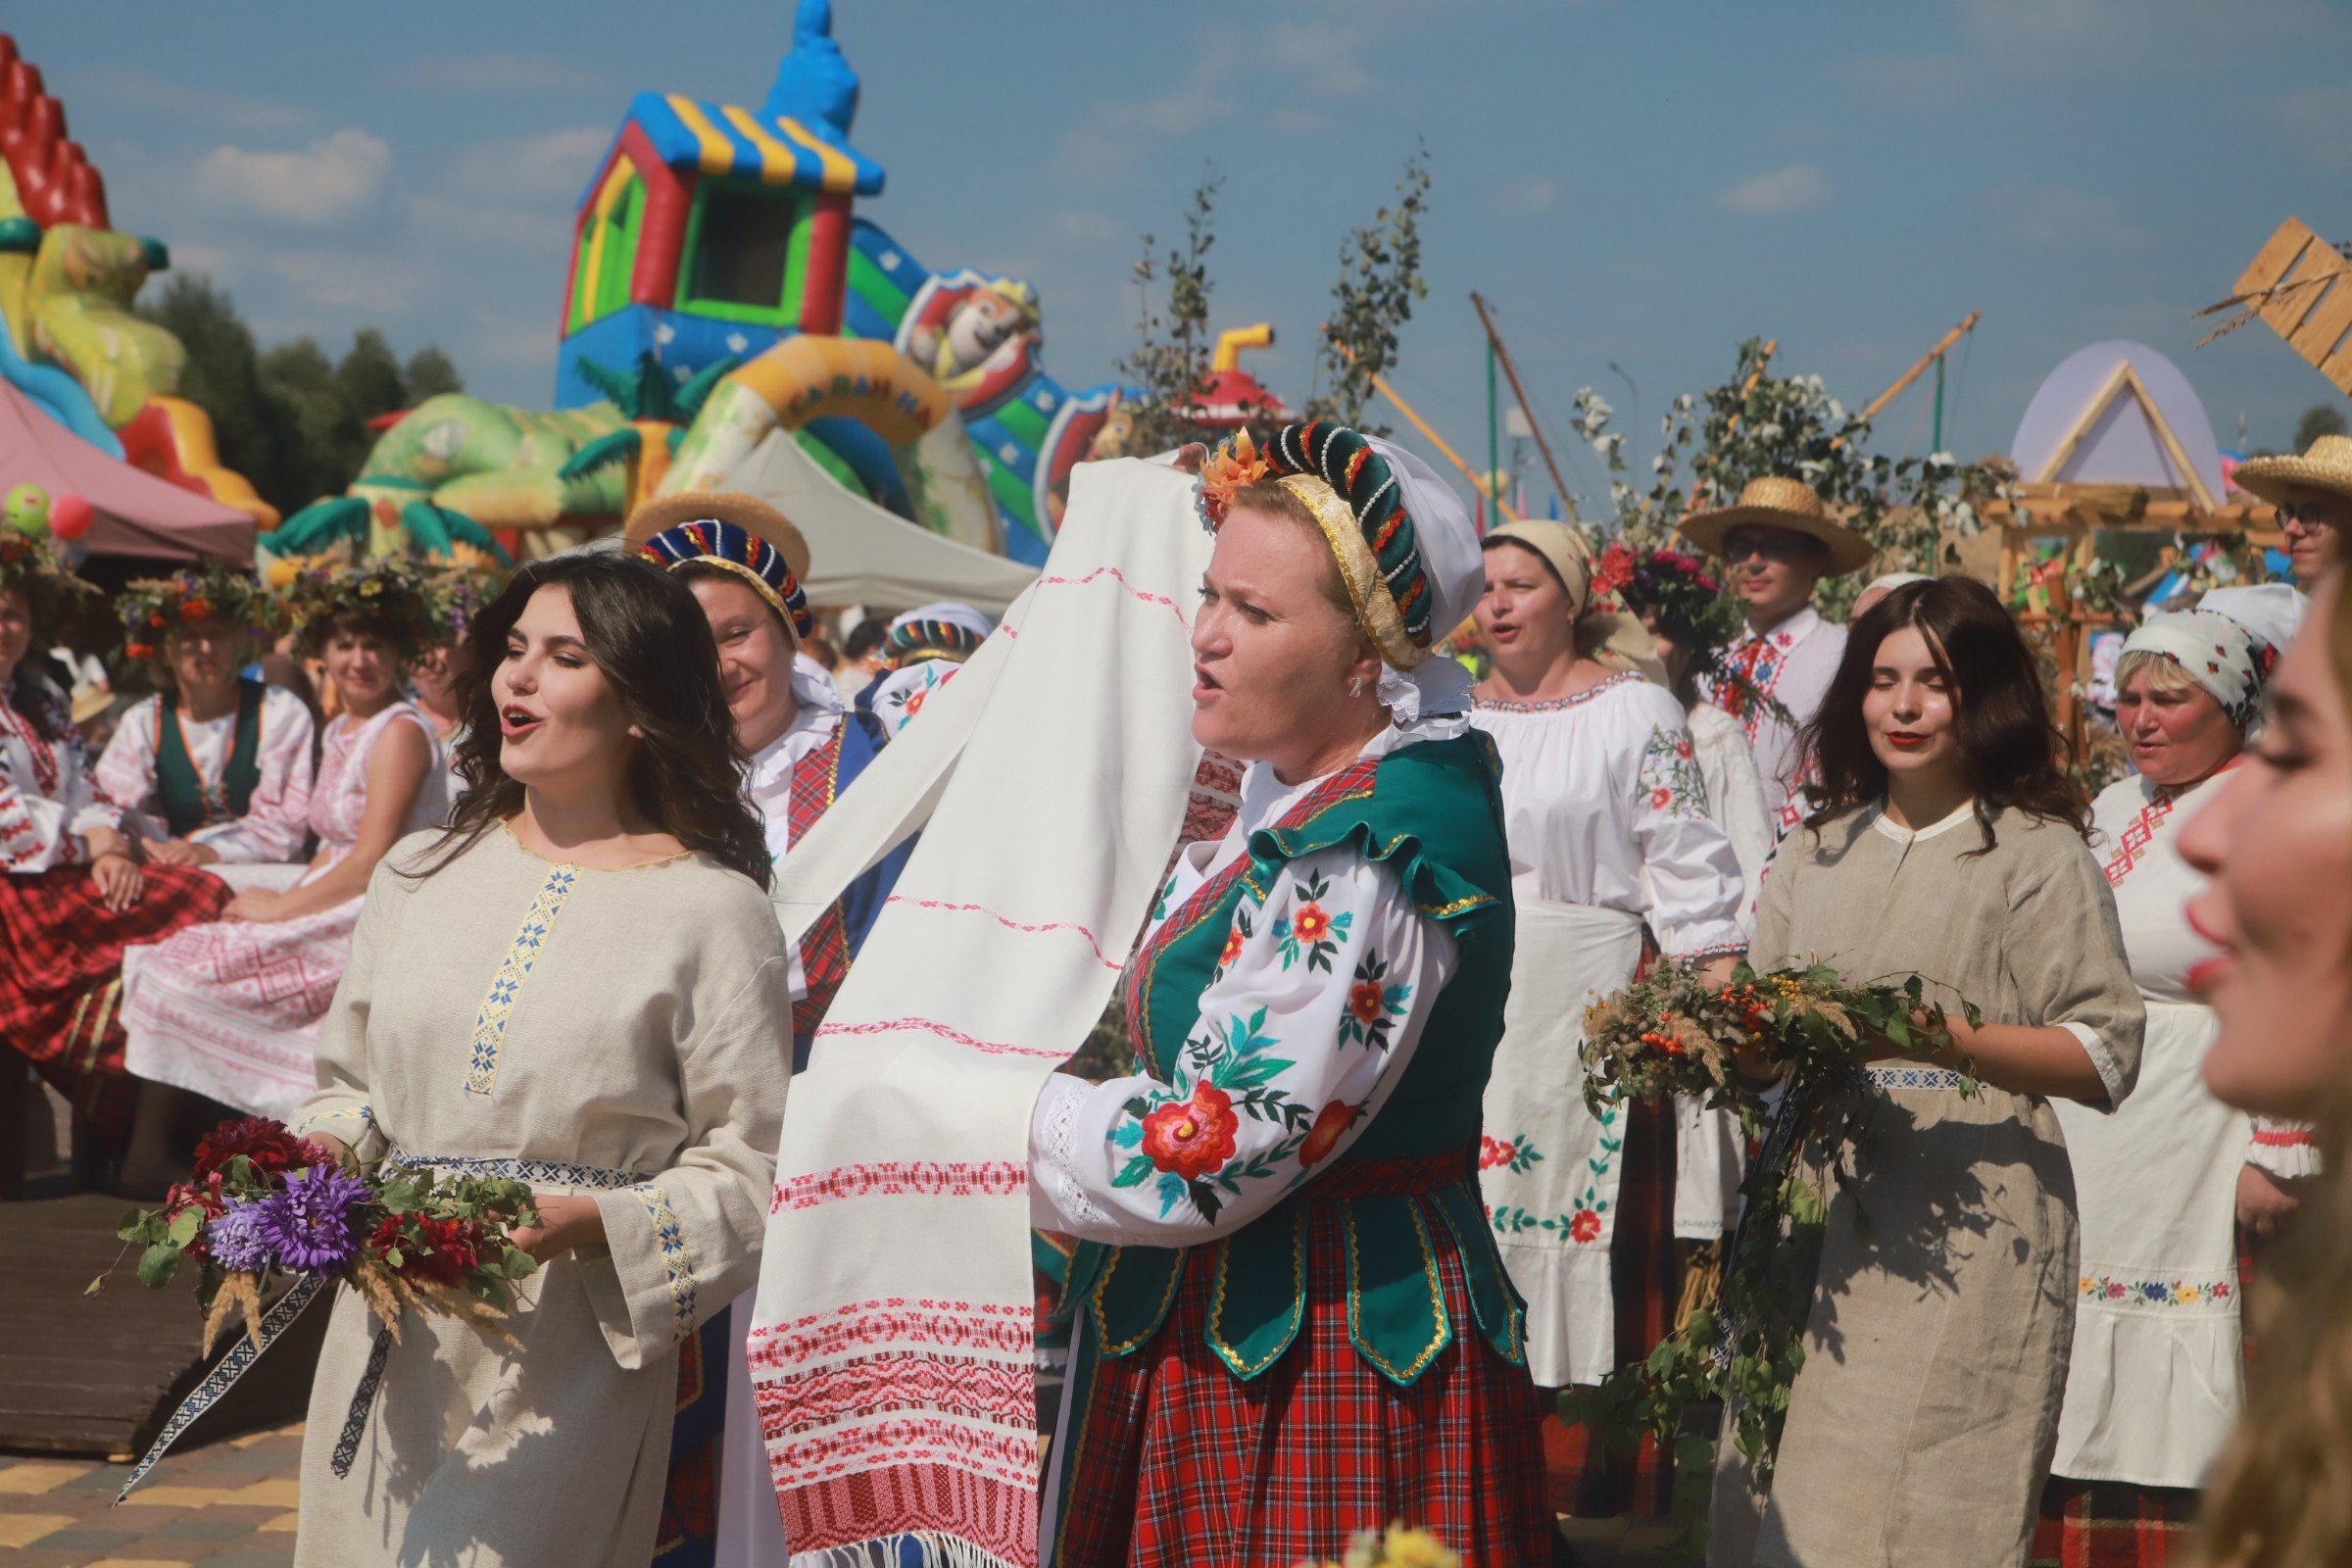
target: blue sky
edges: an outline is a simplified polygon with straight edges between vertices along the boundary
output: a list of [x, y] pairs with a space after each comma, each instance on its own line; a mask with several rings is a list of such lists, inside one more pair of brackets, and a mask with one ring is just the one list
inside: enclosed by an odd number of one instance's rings
[[[1214, 267], [1218, 324], [1273, 319], [1283, 342], [1251, 364], [1282, 394], [1302, 395], [1342, 236], [1386, 197], [1401, 160], [1425, 138], [1436, 179], [1425, 265], [1432, 294], [1406, 332], [1397, 383], [1465, 451], [1484, 446], [1485, 362], [1469, 290], [1491, 300], [1577, 490], [1602, 484], [1566, 425], [1582, 384], [1642, 413], [1638, 453], [1670, 395], [1723, 379], [1741, 337], [1778, 336], [1784, 368], [1820, 372], [1850, 406], [1863, 403], [1972, 308], [1985, 317], [1949, 382], [1946, 446], [1966, 457], [2006, 449], [2034, 385], [2075, 347], [2119, 335], [2154, 344], [2187, 371], [2224, 443], [2283, 444], [2305, 406], [2341, 398], [2264, 327], [2196, 350], [2195, 309], [2220, 298], [2279, 218], [2295, 212], [2332, 238], [2352, 237], [2352, 5], [2332, 0], [1913, 0], [1897, 5], [1701, 4], [1691, 0], [1483, 0], [1146, 4], [836, 0], [836, 34], [865, 82], [854, 142], [889, 172], [884, 195], [859, 206], [926, 265], [1027, 275], [1043, 295], [1050, 369], [1071, 386], [1101, 382], [1134, 336], [1130, 270], [1146, 228], [1166, 237], [1204, 167], [1226, 175]], [[438, 341], [482, 395], [543, 407], [549, 399], [572, 204], [633, 92], [650, 88], [756, 105], [791, 38], [791, 4], [619, 3], [327, 6], [219, 0], [202, 7], [82, 0], [16, 10], [9, 23], [108, 179], [116, 224], [169, 240], [177, 266], [227, 285], [265, 341], [307, 331], [336, 350], [360, 324], [380, 323], [400, 349]], [[1880, 448], [1926, 451], [1928, 398], [1915, 390], [1880, 419]]]

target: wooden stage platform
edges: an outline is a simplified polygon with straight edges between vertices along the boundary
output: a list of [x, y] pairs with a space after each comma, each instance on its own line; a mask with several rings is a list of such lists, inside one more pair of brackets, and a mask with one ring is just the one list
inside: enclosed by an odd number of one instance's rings
[[[193, 1269], [160, 1292], [142, 1287], [115, 1230], [132, 1204], [113, 1197], [86, 1195], [0, 1202], [0, 1451], [74, 1455], [120, 1460], [136, 1458], [204, 1369]], [[322, 1303], [314, 1307], [177, 1446], [174, 1451], [301, 1417], [328, 1313]], [[111, 1268], [106, 1286], [94, 1297], [83, 1293], [92, 1279]]]

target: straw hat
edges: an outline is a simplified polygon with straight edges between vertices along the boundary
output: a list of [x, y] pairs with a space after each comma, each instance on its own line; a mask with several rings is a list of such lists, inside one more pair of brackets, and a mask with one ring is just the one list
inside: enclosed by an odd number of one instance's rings
[[1823, 543], [1829, 551], [1825, 575], [1835, 576], [1859, 569], [1871, 562], [1876, 549], [1867, 539], [1832, 519], [1822, 499], [1811, 487], [1795, 479], [1768, 475], [1751, 481], [1741, 491], [1736, 506], [1695, 514], [1682, 522], [1681, 534], [1710, 555], [1722, 556], [1724, 536], [1734, 526], [1745, 524], [1771, 527], [1805, 535]]
[[2318, 437], [2304, 455], [2260, 458], [2238, 463], [2230, 478], [2239, 487], [2275, 505], [2283, 502], [2292, 490], [2323, 490], [2352, 503], [2352, 435], [2330, 434]]

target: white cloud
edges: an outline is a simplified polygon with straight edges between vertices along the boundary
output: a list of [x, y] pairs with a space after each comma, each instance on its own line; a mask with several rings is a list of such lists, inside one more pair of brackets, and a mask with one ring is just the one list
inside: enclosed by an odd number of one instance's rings
[[299, 152], [256, 152], [233, 146], [214, 148], [197, 166], [195, 182], [198, 193], [212, 200], [284, 221], [313, 226], [328, 223], [363, 208], [379, 193], [390, 168], [389, 147], [381, 138], [348, 126]]
[[276, 131], [298, 128], [317, 118], [306, 108], [271, 98], [212, 91], [184, 79], [160, 76], [135, 68], [109, 68], [74, 72], [69, 84], [72, 101], [77, 107], [85, 102], [113, 109], [157, 112], [238, 131]]
[[442, 273], [439, 262], [430, 258], [396, 258], [377, 253], [318, 250], [283, 250], [270, 253], [266, 264], [271, 272], [296, 288], [309, 304], [336, 310], [362, 310], [379, 314], [403, 312], [438, 282]]
[[1980, 201], [1989, 228], [2010, 241], [2031, 248], [2047, 250], [2116, 252], [2141, 249], [2152, 243], [2151, 233], [2132, 221], [2122, 203], [2112, 197], [2059, 187], [2003, 186], [1987, 192]]
[[457, 185], [471, 193], [515, 203], [571, 205], [596, 172], [597, 162], [611, 144], [614, 133], [610, 126], [583, 126], [525, 137], [499, 139], [478, 144], [462, 155], [456, 173]]
[[498, 94], [584, 90], [604, 85], [603, 74], [577, 63], [512, 53], [428, 58], [414, 61], [391, 73], [394, 85], [433, 92]]
[[1054, 222], [1057, 230], [1068, 237], [1087, 240], [1104, 240], [1114, 238], [1125, 232], [1126, 225], [1109, 216], [1094, 212], [1066, 210], [1055, 215]]
[[1359, 57], [1372, 41], [1370, 31], [1357, 26], [1304, 26], [1284, 24], [1266, 27], [1253, 34], [1250, 45], [1259, 64], [1273, 70], [1299, 90], [1317, 94], [1350, 96], [1370, 92], [1376, 83]]
[[423, 227], [472, 243], [485, 243], [517, 250], [558, 251], [570, 243], [572, 226], [566, 215], [542, 209], [457, 201], [419, 194], [411, 201], [411, 213]]
[[1721, 193], [1717, 200], [1723, 208], [1748, 216], [1761, 217], [1787, 216], [1816, 208], [1828, 201], [1833, 187], [1826, 172], [1814, 165], [1796, 165], [1752, 177]]
[[1531, 215], [1550, 211], [1558, 205], [1562, 193], [1557, 182], [1546, 178], [1539, 178], [1517, 184], [1502, 192], [1494, 204], [1498, 212], [1510, 215]]

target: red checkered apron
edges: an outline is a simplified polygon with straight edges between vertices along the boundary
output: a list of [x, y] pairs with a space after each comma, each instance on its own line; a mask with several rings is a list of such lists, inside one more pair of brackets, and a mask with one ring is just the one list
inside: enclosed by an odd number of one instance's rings
[[120, 1021], [121, 960], [125, 943], [155, 943], [187, 926], [218, 919], [233, 895], [226, 884], [203, 869], [149, 864], [138, 903], [120, 915], [108, 909], [87, 866], [58, 867], [42, 873], [0, 875], [0, 948], [8, 956], [0, 968], [0, 1040], [29, 1061], [118, 1152], [127, 1140], [136, 1088], [123, 1070], [124, 1032]]
[[[800, 946], [807, 992], [795, 1004], [793, 1030], [797, 1038], [812, 1037], [849, 971], [850, 959], [847, 927], [838, 900], [804, 935]], [[829, 808], [837, 795], [842, 750], [842, 729], [838, 724], [830, 740], [796, 764], [788, 806], [790, 843], [800, 845]]]
[[1423, 1158], [1344, 1164], [1317, 1182], [1307, 1207], [1306, 1315], [1296, 1340], [1272, 1368], [1248, 1382], [1234, 1376], [1205, 1343], [1219, 1249], [1194, 1248], [1165, 1320], [1148, 1345], [1123, 1357], [1098, 1358], [1083, 1351], [1092, 1382], [1084, 1409], [1072, 1411], [1067, 1514], [1059, 1521], [1053, 1568], [1285, 1568], [1338, 1557], [1353, 1532], [1399, 1521], [1428, 1529], [1478, 1568], [1548, 1563], [1554, 1523], [1544, 1502], [1539, 1397], [1524, 1368], [1502, 1360], [1477, 1329], [1452, 1234], [1434, 1206], [1423, 1205], [1454, 1338], [1411, 1388], [1400, 1388], [1374, 1368], [1349, 1340], [1347, 1251], [1337, 1199], [1384, 1194], [1421, 1195], [1471, 1177], [1467, 1151]]
[[2030, 1568], [2161, 1568], [2178, 1552], [2183, 1552], [2191, 1536], [2199, 1494], [2191, 1490], [2140, 1487], [2126, 1483], [2085, 1482], [2053, 1476], [2045, 1486], [2029, 1563]]

